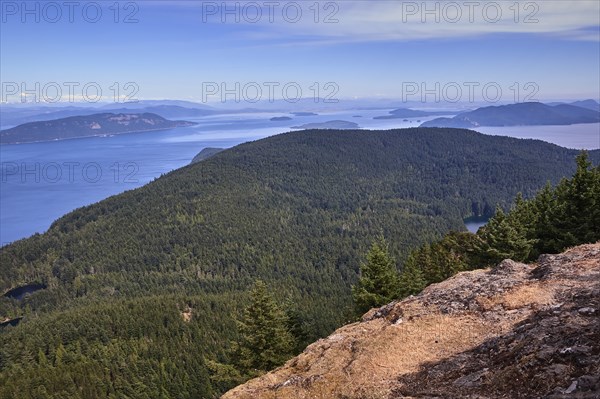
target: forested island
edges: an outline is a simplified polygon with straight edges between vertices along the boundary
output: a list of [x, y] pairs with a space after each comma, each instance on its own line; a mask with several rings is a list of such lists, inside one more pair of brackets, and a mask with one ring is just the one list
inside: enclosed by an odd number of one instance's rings
[[168, 120], [156, 114], [150, 113], [100, 113], [84, 116], [77, 116], [45, 121], [31, 122], [0, 131], [0, 144], [13, 144], [70, 139], [84, 137], [101, 136], [168, 129], [179, 127], [186, 127], [196, 125], [192, 122]]
[[423, 123], [420, 127], [441, 127], [470, 128], [482, 126], [528, 126], [551, 125], [566, 125], [586, 123], [600, 123], [600, 112], [591, 108], [590, 102], [573, 103], [578, 105], [564, 104], [549, 105], [537, 102], [526, 102], [507, 105], [482, 107], [475, 110], [459, 114], [452, 118], [437, 118]]
[[382, 120], [391, 119], [399, 119], [410, 118], [423, 117], [437, 115], [442, 115], [455, 114], [455, 112], [441, 111], [429, 111], [415, 110], [407, 108], [400, 108], [390, 111], [388, 115], [377, 116], [372, 119], [378, 119]]
[[319, 122], [309, 123], [297, 126], [293, 126], [292, 129], [332, 129], [336, 130], [345, 129], [356, 129], [360, 126], [356, 123], [347, 121], [339, 120], [333, 120], [331, 121], [323, 122]]

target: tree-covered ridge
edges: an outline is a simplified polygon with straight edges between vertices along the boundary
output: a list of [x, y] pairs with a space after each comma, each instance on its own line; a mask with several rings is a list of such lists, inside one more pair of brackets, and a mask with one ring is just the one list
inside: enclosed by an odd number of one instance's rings
[[[511, 267], [505, 268], [505, 259], [532, 261], [544, 252], [559, 253], [567, 248], [600, 240], [600, 165], [594, 168], [585, 151], [577, 157], [577, 170], [571, 179], [562, 179], [555, 189], [548, 184], [533, 199], [525, 200], [519, 192], [508, 215], [499, 206], [493, 218], [475, 234], [464, 232], [451, 232], [438, 242], [427, 244], [411, 253], [398, 274], [394, 259], [390, 256], [388, 244], [383, 236], [376, 237], [366, 256], [366, 261], [361, 263], [358, 284], [351, 286], [355, 308], [359, 316], [373, 308], [380, 308], [363, 316], [363, 321], [383, 317], [396, 324], [391, 311], [397, 303], [390, 302], [420, 293], [427, 285], [440, 282], [459, 272], [490, 266], [504, 269], [506, 281]], [[275, 342], [290, 342], [283, 320], [284, 313], [272, 311], [278, 307], [269, 297], [264, 284], [256, 286], [262, 289], [262, 301], [252, 301], [245, 314], [247, 319], [256, 321], [251, 325], [262, 324], [263, 328], [243, 329], [244, 342], [250, 342], [250, 358], [264, 363], [264, 355], [273, 360], [272, 366], [282, 365], [284, 359], [275, 355], [286, 351], [265, 350], [265, 345], [271, 349], [277, 347]], [[312, 367], [308, 348], [302, 360], [297, 358], [288, 363], [288, 372], [300, 363], [305, 365], [294, 369], [292, 378], [284, 378], [285, 383], [274, 383], [278, 379], [270, 373], [270, 391], [283, 387], [295, 378], [302, 380], [301, 374]], [[246, 379], [252, 376], [244, 364], [220, 365], [212, 377], [218, 376], [220, 381], [234, 382], [231, 371], [241, 380], [238, 370], [245, 370]], [[352, 355], [334, 366], [324, 368], [344, 370], [358, 358], [354, 356], [356, 335], [340, 333], [333, 336], [348, 338]], [[471, 301], [453, 289], [445, 299], [450, 306]], [[542, 265], [532, 271], [527, 281], [548, 273], [549, 264], [544, 262], [548, 257], [539, 259]], [[318, 351], [318, 369], [323, 369], [322, 356], [332, 346], [324, 345]], [[502, 311], [484, 308], [485, 313], [494, 313], [495, 323], [500, 320]], [[579, 305], [581, 314], [593, 315], [595, 309]], [[259, 395], [255, 385], [246, 391], [253, 397]], [[305, 384], [297, 384], [295, 390], [285, 395], [297, 394]], [[468, 306], [470, 317], [479, 310], [471, 307], [471, 302]], [[470, 288], [481, 290], [481, 279]], [[333, 391], [339, 396], [339, 379]], [[402, 352], [402, 356], [419, 355], [409, 352]], [[530, 297], [522, 304], [532, 306]], [[586, 280], [579, 275], [577, 281], [581, 283]], [[361, 346], [369, 347], [364, 338]], [[494, 285], [511, 283], [498, 281]], [[358, 385], [364, 391], [364, 381]], [[587, 279], [595, 281], [589, 273]], [[455, 375], [449, 381], [457, 381]], [[237, 392], [243, 396], [243, 388]], [[426, 303], [420, 295], [421, 304]], [[418, 317], [424, 316], [421, 309]], [[489, 352], [488, 344], [484, 352]], [[264, 366], [259, 370], [269, 370]], [[306, 391], [298, 396], [306, 396]], [[339, 353], [343, 359], [346, 354]], [[395, 313], [403, 316], [402, 311]]]
[[570, 247], [586, 243], [592, 243], [600, 240], [600, 164], [594, 167], [585, 151], [577, 159], [577, 170], [570, 179], [562, 179], [554, 189], [549, 183], [533, 198], [526, 200], [519, 193], [508, 215], [499, 209], [489, 223], [478, 233], [483, 243], [479, 246], [485, 263], [492, 264], [500, 259], [509, 258], [521, 261], [530, 261], [545, 253], [558, 253]]
[[[359, 265], [373, 238], [382, 231], [390, 244], [391, 255], [402, 264], [414, 247], [438, 239], [451, 230], [464, 230], [462, 218], [474, 214], [492, 215], [496, 203], [507, 205], [518, 191], [530, 196], [548, 181], [555, 183], [575, 170], [573, 160], [578, 152], [538, 141], [486, 136], [471, 131], [448, 129], [410, 129], [385, 131], [307, 131], [284, 134], [235, 147], [164, 176], [146, 186], [75, 211], [56, 221], [47, 233], [22, 240], [0, 249], [0, 287], [1, 291], [37, 281], [49, 287], [21, 300], [0, 298], [0, 318], [26, 315], [20, 324], [0, 331], [0, 398], [20, 393], [21, 397], [78, 397], [53, 388], [43, 396], [31, 376], [38, 374], [46, 386], [75, 387], [82, 375], [98, 381], [106, 396], [159, 397], [211, 397], [211, 387], [205, 385], [207, 371], [200, 353], [210, 362], [228, 363], [229, 343], [239, 338], [235, 323], [249, 299], [247, 289], [257, 277], [266, 281], [276, 301], [294, 303], [294, 327], [305, 343], [330, 332], [351, 315], [351, 285], [357, 282]], [[60, 344], [67, 355], [60, 368], [40, 368], [41, 358], [53, 363]], [[193, 363], [177, 352], [186, 347], [196, 355]], [[182, 315], [189, 307], [192, 316], [187, 322]], [[600, 156], [596, 150], [590, 154], [596, 163]], [[114, 359], [106, 375], [106, 359]], [[131, 365], [127, 370], [118, 366], [121, 361]], [[153, 355], [139, 355], [144, 347]], [[181, 374], [175, 379], [170, 370]]]
[[[600, 241], [600, 164], [594, 167], [587, 152], [582, 152], [576, 159], [577, 169], [571, 178], [564, 178], [554, 188], [548, 183], [532, 198], [524, 199], [521, 193], [517, 195], [508, 213], [499, 206], [490, 221], [475, 234], [460, 232], [451, 232], [441, 240], [424, 246], [412, 252], [403, 266], [399, 291], [404, 290], [399, 297], [417, 293], [426, 285], [442, 281], [458, 272], [495, 265], [505, 259], [510, 259], [521, 262], [530, 262], [535, 260], [542, 254], [552, 254], [559, 253], [570, 247]], [[406, 278], [415, 272], [425, 278], [420, 287], [415, 282], [419, 278]]]

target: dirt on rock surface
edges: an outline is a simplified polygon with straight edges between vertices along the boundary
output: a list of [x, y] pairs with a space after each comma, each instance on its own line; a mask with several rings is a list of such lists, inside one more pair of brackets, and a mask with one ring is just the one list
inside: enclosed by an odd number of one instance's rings
[[310, 345], [304, 352], [276, 370], [246, 383], [226, 393], [222, 398], [311, 398], [369, 399], [382, 398], [495, 398], [600, 398], [600, 243], [576, 247], [558, 255], [544, 255], [534, 264], [528, 265], [506, 260], [494, 268], [461, 273], [443, 282], [429, 286], [419, 295], [369, 311], [360, 322], [344, 326], [328, 337]]

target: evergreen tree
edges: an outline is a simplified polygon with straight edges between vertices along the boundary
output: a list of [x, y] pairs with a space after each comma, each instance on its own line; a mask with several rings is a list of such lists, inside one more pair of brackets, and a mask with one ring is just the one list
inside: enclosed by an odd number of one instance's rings
[[431, 244], [426, 244], [412, 253], [405, 263], [403, 270], [403, 275], [407, 270], [407, 266], [409, 262], [418, 264], [421, 271], [422, 269], [422, 276], [429, 282], [437, 282], [443, 280], [441, 265], [437, 262], [433, 253], [434, 250]]
[[40, 367], [45, 368], [49, 366], [49, 363], [45, 354], [42, 350], [43, 349], [39, 349], [38, 352], [38, 363]]
[[555, 223], [558, 228], [559, 246], [558, 250], [583, 243], [595, 241], [600, 238], [600, 228], [596, 225], [600, 204], [600, 195], [597, 169], [593, 169], [586, 150], [577, 157], [577, 170], [571, 179], [562, 179], [557, 188], [558, 206], [555, 213]]
[[468, 232], [451, 232], [442, 239], [441, 244], [445, 249], [447, 254], [449, 267], [445, 279], [461, 271], [467, 270], [471, 270], [480, 268], [483, 262], [479, 254], [478, 250], [481, 245], [481, 239], [479, 235]]
[[481, 253], [484, 262], [488, 265], [494, 265], [505, 259], [511, 259], [517, 261], [524, 261], [528, 258], [532, 248], [532, 240], [529, 240], [524, 234], [525, 229], [519, 225], [517, 217], [510, 219], [504, 212], [501, 207], [498, 206], [494, 217], [478, 232], [482, 238]]
[[538, 215], [535, 210], [534, 203], [531, 201], [524, 200], [522, 193], [519, 192], [515, 198], [513, 207], [508, 215], [511, 223], [517, 230], [519, 235], [523, 237], [532, 238], [534, 234], [534, 228], [536, 219]]
[[405, 263], [400, 278], [400, 297], [402, 298], [419, 293], [424, 289], [427, 284], [422, 271], [417, 262], [414, 251], [409, 257]]
[[423, 272], [423, 276], [427, 284], [437, 283], [444, 280], [460, 271], [468, 269], [466, 253], [468, 248], [467, 244], [469, 239], [465, 238], [475, 236], [471, 233], [463, 233], [451, 232], [440, 241], [424, 246], [415, 252], [415, 262]]
[[294, 344], [293, 353], [296, 354], [300, 353], [309, 344], [314, 341], [314, 335], [313, 326], [299, 307], [297, 301], [295, 301], [291, 298], [287, 298], [284, 305], [284, 309], [287, 320], [287, 327], [294, 339]]
[[600, 239], [600, 164], [597, 167], [593, 169], [593, 184], [592, 195], [594, 199], [594, 203], [592, 208], [589, 213], [589, 218], [593, 236], [591, 238], [591, 242], [595, 241]]
[[535, 217], [533, 224], [532, 235], [535, 240], [530, 256], [530, 260], [537, 258], [540, 254], [547, 253], [552, 253], [559, 252], [561, 247], [557, 239], [559, 234], [557, 230], [556, 221], [557, 201], [555, 191], [548, 182], [544, 188], [540, 191], [532, 201]]
[[241, 338], [235, 354], [235, 362], [242, 372], [250, 376], [268, 371], [282, 364], [291, 357], [294, 346], [294, 340], [287, 327], [288, 321], [285, 313], [277, 304], [275, 300], [268, 291], [267, 285], [262, 280], [257, 280], [251, 292], [250, 303], [244, 312], [243, 317], [239, 324]]
[[381, 306], [399, 297], [400, 282], [394, 259], [390, 256], [388, 245], [383, 236], [379, 236], [373, 243], [367, 255], [367, 262], [360, 265], [360, 277], [358, 283], [352, 287], [352, 293], [357, 313], [362, 314], [374, 307]]
[[206, 359], [206, 364], [211, 374], [210, 379], [213, 388], [221, 392], [224, 392], [232, 388], [245, 382], [248, 377], [244, 376], [236, 366], [232, 364], [226, 364]]

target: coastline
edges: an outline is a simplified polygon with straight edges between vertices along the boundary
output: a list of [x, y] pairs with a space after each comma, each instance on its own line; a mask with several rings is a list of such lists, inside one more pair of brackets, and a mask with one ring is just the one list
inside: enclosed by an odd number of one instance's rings
[[95, 137], [100, 138], [109, 136], [129, 134], [150, 132], [157, 131], [167, 130], [179, 128], [183, 128], [195, 126], [199, 124], [194, 122], [195, 123], [185, 126], [178, 126], [153, 129], [133, 130], [135, 131], [120, 132], [101, 134], [88, 135], [84, 136], [80, 136], [64, 138], [60, 138], [45, 140], [28, 141], [8, 143], [0, 143], [0, 146], [17, 145], [27, 144], [44, 143], [48, 143], [60, 141], [80, 139], [87, 138], [91, 138]]

